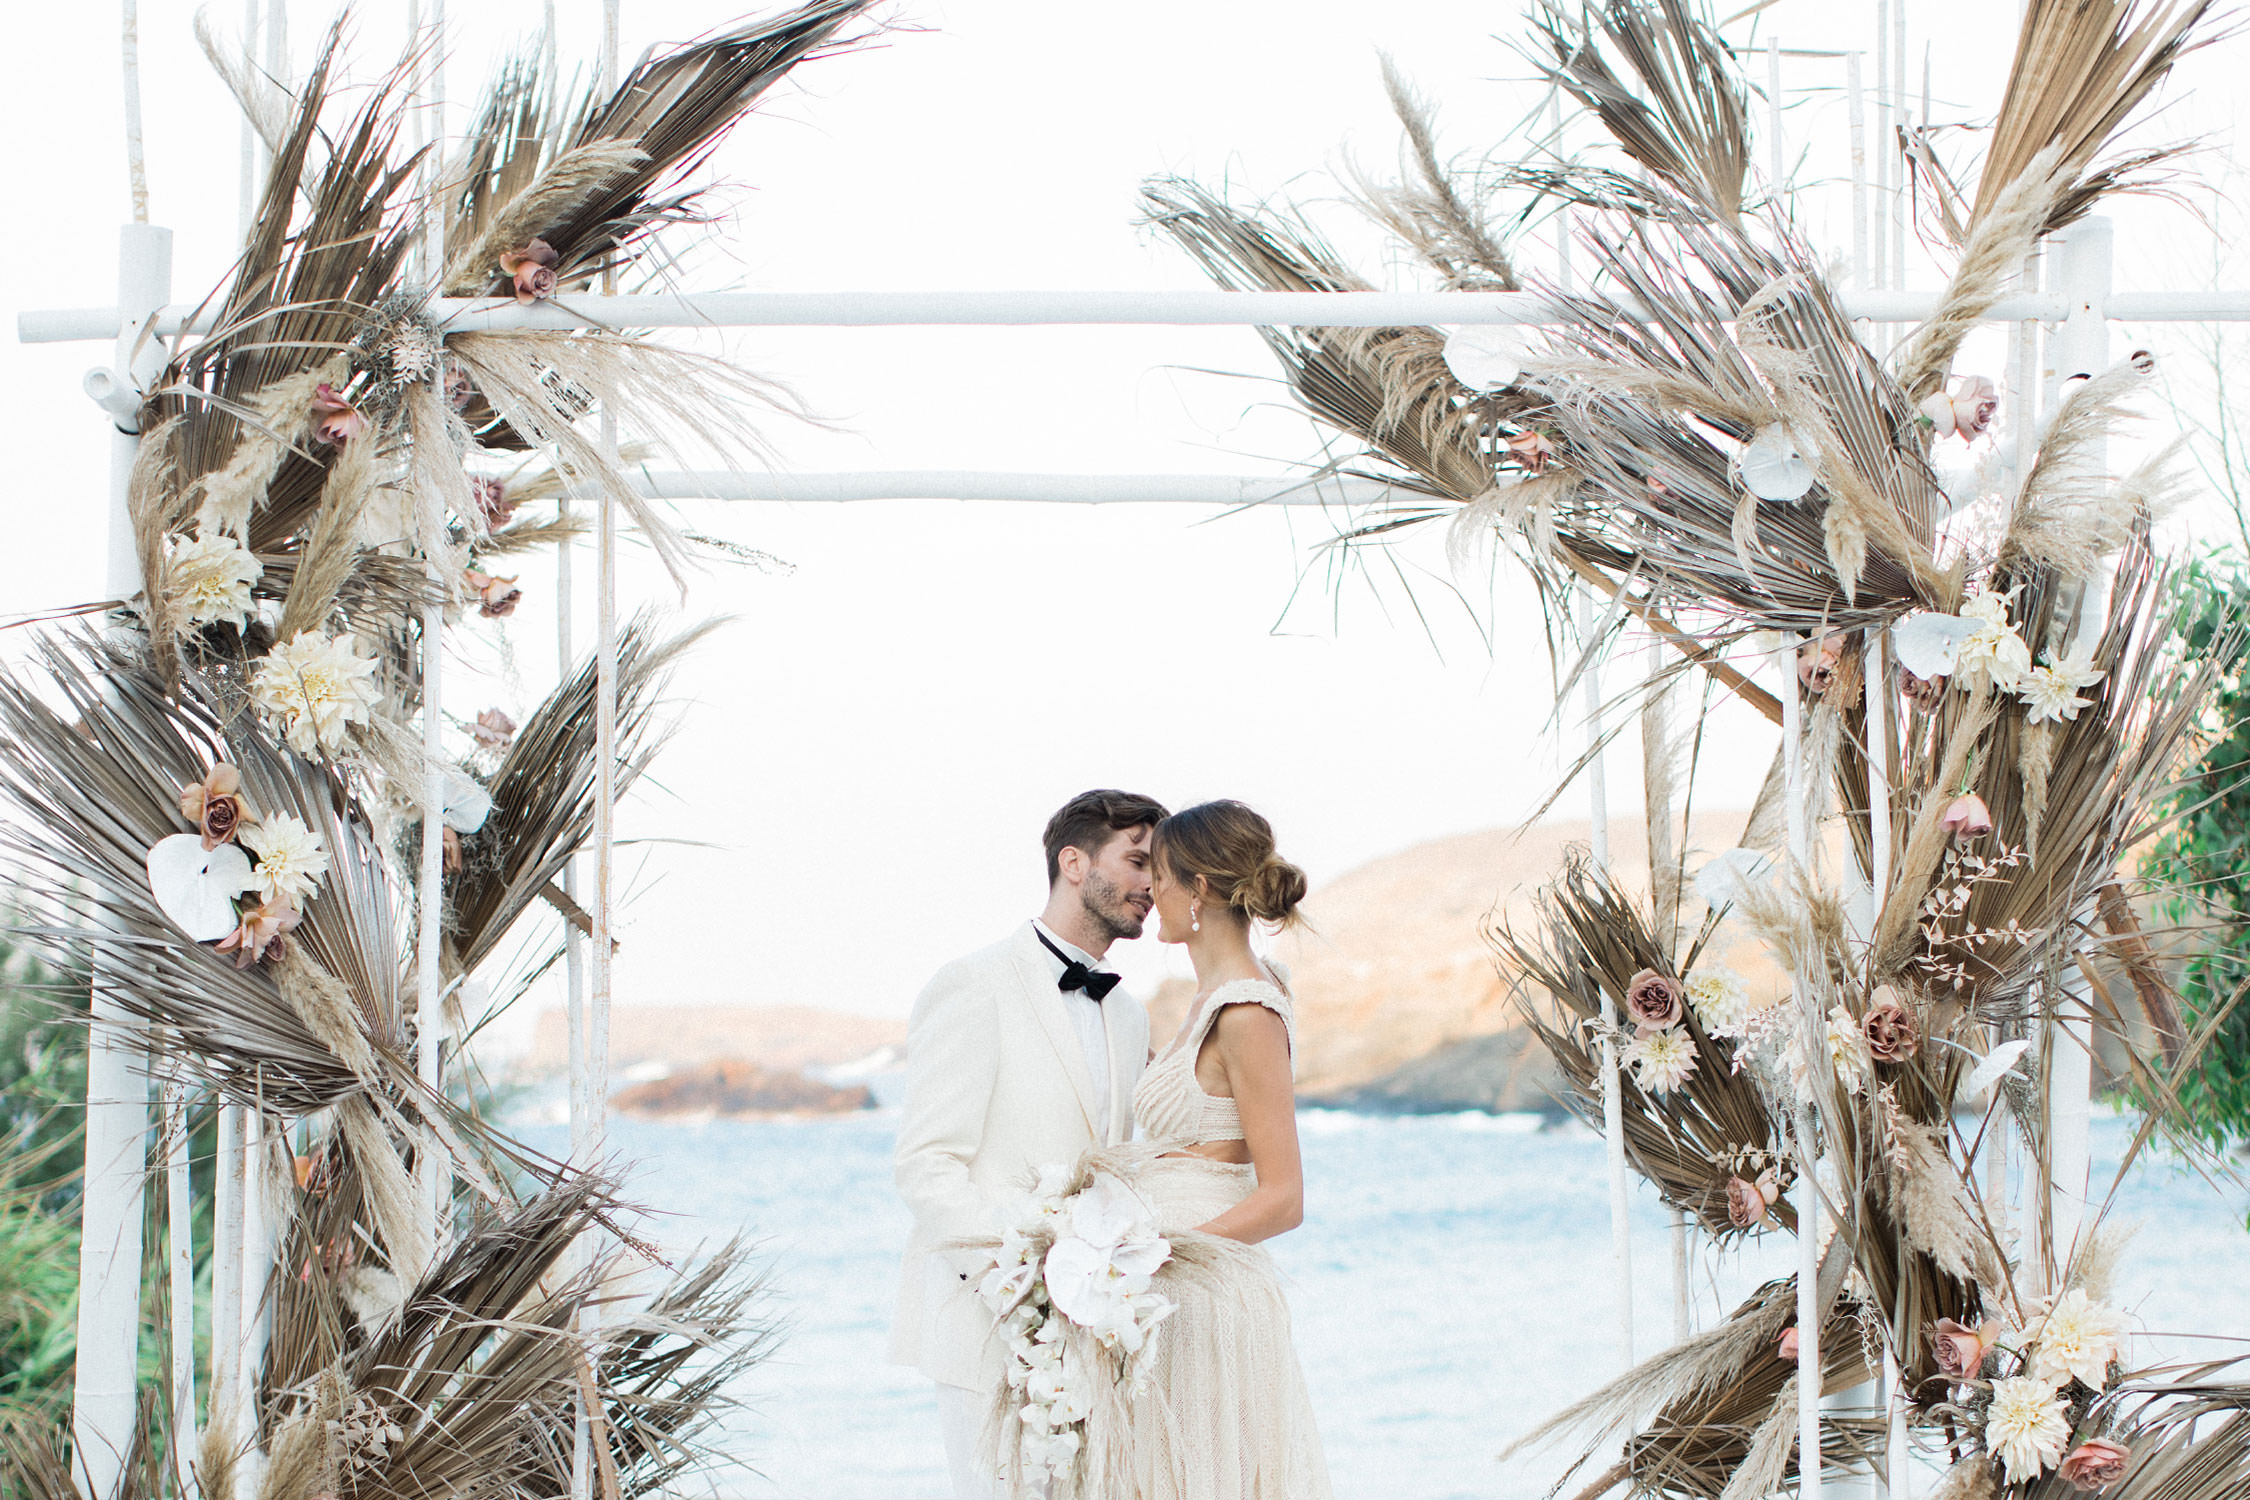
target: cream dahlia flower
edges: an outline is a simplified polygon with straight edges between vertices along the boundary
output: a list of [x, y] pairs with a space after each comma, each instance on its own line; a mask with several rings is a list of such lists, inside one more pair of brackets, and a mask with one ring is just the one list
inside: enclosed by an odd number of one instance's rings
[[251, 588], [263, 573], [263, 564], [236, 539], [223, 533], [179, 542], [169, 554], [166, 581], [184, 611], [187, 624], [200, 625], [224, 621], [242, 627], [252, 609]]
[[1996, 1381], [1984, 1431], [1986, 1449], [2003, 1464], [2006, 1481], [2013, 1484], [2035, 1478], [2060, 1460], [2070, 1437], [2069, 1419], [2053, 1386], [2033, 1377], [2016, 1377]]
[[2058, 1384], [2071, 1377], [2098, 1391], [2104, 1387], [2109, 1365], [2121, 1355], [2126, 1335], [2124, 1320], [2115, 1310], [2089, 1297], [2083, 1288], [2074, 1288], [2062, 1293], [2039, 1327], [2032, 1353], [2032, 1374]]
[[318, 878], [328, 872], [331, 862], [316, 833], [301, 820], [290, 814], [274, 814], [237, 836], [259, 856], [251, 874], [266, 901], [287, 900], [300, 904], [313, 893]]
[[1695, 1072], [1697, 1061], [1694, 1045], [1685, 1028], [1675, 1026], [1641, 1033], [1623, 1051], [1622, 1060], [1633, 1069], [1635, 1082], [1647, 1093], [1662, 1095], [1682, 1086]]
[[303, 630], [260, 662], [252, 678], [252, 693], [259, 707], [275, 718], [290, 746], [306, 756], [337, 753], [344, 747], [349, 724], [367, 720], [375, 695], [370, 680], [379, 663], [356, 653], [356, 636], [347, 632], [331, 638]]
[[1741, 977], [1730, 970], [1719, 968], [1703, 968], [1694, 972], [1684, 982], [1685, 994], [1696, 1018], [1707, 1035], [1732, 1036], [1740, 1034], [1749, 1014], [1749, 997], [1747, 987]]

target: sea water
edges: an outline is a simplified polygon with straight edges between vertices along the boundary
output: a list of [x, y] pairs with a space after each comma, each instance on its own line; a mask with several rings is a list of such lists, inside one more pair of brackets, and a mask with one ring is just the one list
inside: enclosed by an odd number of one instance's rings
[[[1603, 1143], [1578, 1125], [1544, 1128], [1536, 1117], [1471, 1114], [1393, 1118], [1309, 1109], [1300, 1116], [1307, 1184], [1305, 1226], [1271, 1244], [1289, 1280], [1297, 1337], [1339, 1498], [1537, 1500], [1562, 1476], [1568, 1447], [1497, 1462], [1501, 1447], [1620, 1369]], [[887, 1364], [885, 1347], [907, 1217], [891, 1186], [892, 1111], [807, 1121], [615, 1122], [611, 1135], [634, 1201], [654, 1211], [644, 1227], [672, 1258], [741, 1233], [755, 1240], [772, 1284], [767, 1309], [785, 1325], [777, 1351], [747, 1379], [723, 1445], [750, 1467], [712, 1477], [727, 1500], [940, 1500], [949, 1490], [930, 1386], [915, 1372]], [[2204, 1335], [2250, 1336], [2250, 1198], [2237, 1183], [2214, 1184], [2168, 1157], [2146, 1154], [2126, 1178], [2113, 1218], [2141, 1229], [2123, 1256], [2114, 1288], [2141, 1330], [2135, 1355], [2207, 1358], [2250, 1351]], [[1636, 1352], [1644, 1358], [1670, 1343], [1674, 1317], [1669, 1214], [1636, 1179], [1632, 1252]], [[1795, 1264], [1794, 1240], [1773, 1233], [1726, 1253], [1693, 1256], [1693, 1315], [1700, 1326]], [[2096, 1195], [2104, 1192], [2133, 1133], [2130, 1121], [2098, 1117], [2094, 1130]], [[527, 1131], [532, 1144], [561, 1152], [563, 1132], [544, 1126]]]

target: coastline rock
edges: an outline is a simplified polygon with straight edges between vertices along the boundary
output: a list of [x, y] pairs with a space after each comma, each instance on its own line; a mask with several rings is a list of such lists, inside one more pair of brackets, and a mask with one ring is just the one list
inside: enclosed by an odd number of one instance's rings
[[[1363, 865], [1315, 889], [1302, 907], [1306, 924], [1274, 940], [1273, 953], [1289, 970], [1299, 1029], [1298, 1089], [1305, 1102], [1402, 1111], [1556, 1110], [1548, 1091], [1558, 1080], [1543, 1049], [1531, 1040], [1510, 997], [1517, 976], [1503, 971], [1484, 933], [1496, 923], [1527, 930], [1535, 920], [1534, 896], [1588, 840], [1584, 821], [1559, 820], [1521, 829], [1500, 829], [1433, 840]], [[1649, 882], [1644, 828], [1623, 816], [1611, 828], [1611, 867], [1621, 886], [1645, 891]], [[1736, 843], [1744, 820], [1742, 813], [1714, 812], [1696, 817], [1687, 868]], [[1194, 985], [1174, 978], [1150, 997], [1152, 1033], [1160, 1049], [1184, 1019]], [[1765, 974], [1745, 973], [1759, 999], [1766, 998]]]
[[1389, 1114], [1426, 1114], [1478, 1110], [1494, 1113], [1538, 1113], [1559, 1119], [1567, 1113], [1557, 1098], [1563, 1082], [1559, 1071], [1528, 1029], [1519, 1025], [1509, 1030], [1453, 1041], [1362, 1085], [1304, 1097], [1307, 1105]]
[[847, 1113], [874, 1107], [874, 1098], [868, 1086], [834, 1087], [793, 1071], [764, 1068], [741, 1059], [723, 1058], [629, 1087], [612, 1096], [611, 1106], [625, 1115], [646, 1118], [713, 1115], [725, 1117]]
[[[904, 1044], [905, 1019], [826, 1011], [811, 1006], [619, 1003], [611, 1013], [611, 1067], [621, 1074], [641, 1064], [685, 1067], [712, 1058], [756, 1059], [761, 1066], [784, 1071], [831, 1070], [873, 1059], [884, 1050]], [[550, 1007], [537, 1014], [530, 1050], [521, 1063], [523, 1074], [535, 1078], [561, 1074], [568, 1066], [567, 1018], [561, 1007]]]

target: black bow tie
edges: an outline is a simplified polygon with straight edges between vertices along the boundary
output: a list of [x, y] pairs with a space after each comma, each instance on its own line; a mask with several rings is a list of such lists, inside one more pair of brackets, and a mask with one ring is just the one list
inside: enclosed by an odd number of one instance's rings
[[1070, 958], [1035, 927], [1035, 935], [1046, 949], [1066, 966], [1058, 980], [1058, 990], [1062, 992], [1080, 991], [1099, 1004], [1120, 981], [1122, 976], [1089, 968], [1086, 964]]

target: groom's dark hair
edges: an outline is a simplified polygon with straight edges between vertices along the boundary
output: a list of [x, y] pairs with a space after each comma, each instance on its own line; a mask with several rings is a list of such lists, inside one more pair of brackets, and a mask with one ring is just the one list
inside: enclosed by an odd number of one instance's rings
[[1111, 789], [1096, 789], [1076, 795], [1051, 817], [1045, 829], [1044, 843], [1050, 888], [1059, 877], [1059, 856], [1064, 847], [1077, 847], [1093, 858], [1114, 834], [1140, 827], [1153, 827], [1169, 815], [1165, 806], [1148, 797]]

